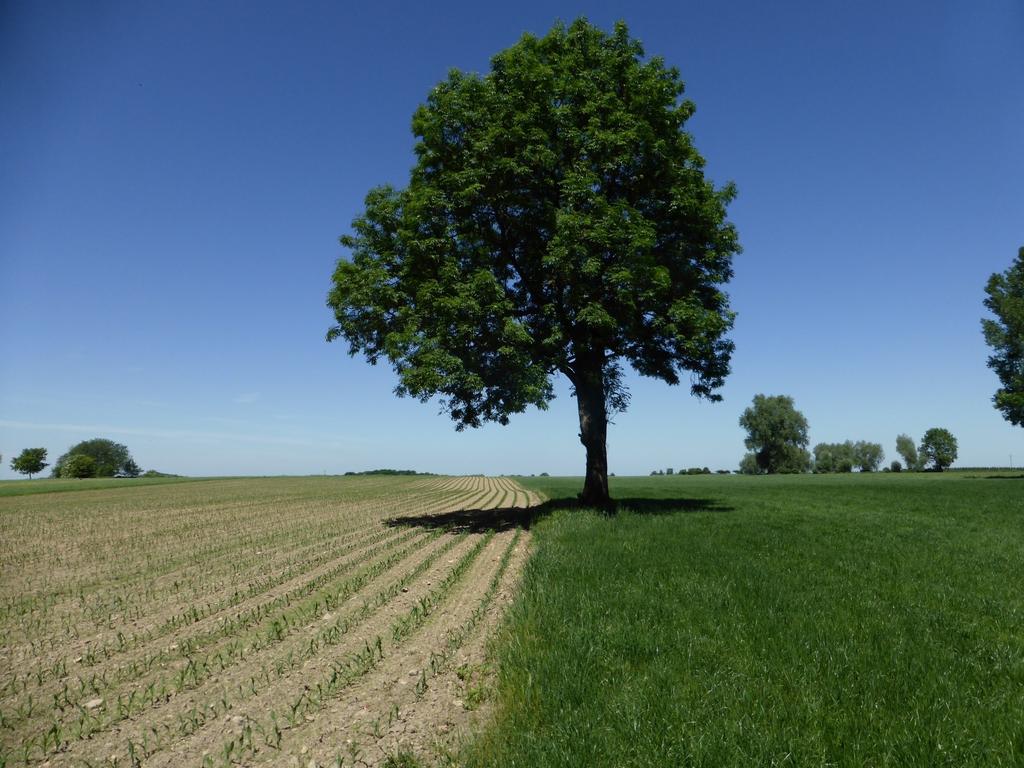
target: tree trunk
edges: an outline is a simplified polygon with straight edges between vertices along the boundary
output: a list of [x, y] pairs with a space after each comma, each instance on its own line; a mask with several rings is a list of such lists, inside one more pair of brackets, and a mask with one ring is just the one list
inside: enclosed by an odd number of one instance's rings
[[580, 439], [586, 450], [586, 472], [584, 488], [580, 498], [584, 504], [606, 508], [610, 503], [608, 484], [607, 450], [606, 446], [607, 426], [607, 415], [603, 372], [599, 366], [594, 371], [578, 375], [575, 384], [580, 423]]

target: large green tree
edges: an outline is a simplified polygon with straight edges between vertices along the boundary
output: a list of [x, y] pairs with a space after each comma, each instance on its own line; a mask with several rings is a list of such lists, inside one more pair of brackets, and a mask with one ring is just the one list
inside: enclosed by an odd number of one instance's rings
[[1024, 427], [1024, 247], [1020, 247], [1015, 260], [1005, 272], [992, 274], [985, 289], [987, 296], [983, 304], [994, 314], [996, 319], [982, 319], [984, 338], [994, 352], [988, 359], [988, 366], [995, 371], [1002, 385], [996, 392], [993, 398], [994, 405], [1011, 424]]
[[923, 436], [919, 449], [919, 457], [921, 462], [925, 464], [930, 462], [933, 469], [940, 472], [946, 469], [956, 460], [958, 452], [958, 444], [956, 439], [950, 431], [944, 428], [930, 428]]
[[26, 448], [16, 457], [11, 460], [10, 468], [22, 474], [28, 474], [30, 479], [33, 475], [42, 471], [47, 465], [46, 461], [47, 453], [47, 448]]
[[628, 406], [624, 367], [674, 385], [687, 378], [692, 394], [717, 401], [734, 346], [726, 337], [734, 319], [723, 286], [732, 276], [731, 258], [739, 249], [735, 229], [726, 219], [726, 204], [735, 196], [732, 184], [717, 188], [704, 176], [704, 161], [683, 126], [694, 111], [677, 70], [645, 54], [621, 22], [608, 35], [581, 18], [568, 27], [558, 24], [543, 38], [528, 35], [493, 58], [486, 76], [453, 71], [431, 93], [413, 117], [417, 161], [404, 190], [385, 186], [371, 190], [351, 234], [340, 238], [352, 257], [338, 262], [328, 300], [337, 320], [327, 339], [346, 338], [351, 354], [362, 353], [372, 364], [387, 358], [399, 376], [396, 392], [426, 401], [437, 395], [459, 429], [489, 421], [502, 423], [531, 405], [544, 409], [553, 396], [553, 376], [563, 374], [573, 387], [586, 456], [585, 503], [608, 502], [606, 437], [609, 415]]
[[750, 466], [751, 458], [764, 473], [800, 473], [808, 470], [812, 464], [810, 454], [806, 449], [809, 441], [807, 420], [795, 407], [793, 399], [787, 396], [767, 396], [759, 394], [754, 397], [752, 405], [745, 410], [738, 423], [748, 432], [744, 445], [752, 451], [740, 466]]
[[[92, 467], [93, 477], [111, 477], [115, 475], [123, 475], [133, 477], [139, 475], [139, 468], [132, 458], [126, 446], [107, 439], [96, 438], [78, 443], [57, 459], [52, 469], [52, 475], [57, 478], [66, 476], [66, 467], [70, 458], [76, 455], [89, 456], [93, 461]], [[83, 465], [80, 461], [77, 470], [80, 472]]]

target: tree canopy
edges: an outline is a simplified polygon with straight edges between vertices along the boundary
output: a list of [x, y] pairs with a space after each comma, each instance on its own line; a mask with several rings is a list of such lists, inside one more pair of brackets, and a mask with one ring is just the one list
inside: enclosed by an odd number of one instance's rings
[[900, 434], [896, 439], [896, 451], [901, 455], [908, 470], [914, 470], [918, 468], [919, 459], [916, 446], [912, 438], [908, 435], [904, 434]]
[[942, 472], [956, 460], [958, 447], [957, 440], [948, 429], [940, 428], [931, 428], [924, 434], [919, 448], [920, 460], [926, 464], [930, 462], [932, 469]]
[[810, 455], [806, 448], [808, 444], [808, 423], [803, 414], [796, 410], [793, 398], [786, 396], [767, 396], [759, 394], [754, 397], [752, 405], [745, 410], [738, 421], [748, 434], [744, 444], [752, 452], [741, 463], [741, 471], [747, 474], [754, 465], [765, 474], [806, 472], [810, 465]]
[[90, 455], [78, 453], [74, 453], [68, 455], [61, 467], [61, 472], [60, 477], [78, 479], [82, 479], [101, 476], [97, 474], [97, 461]]
[[880, 444], [866, 441], [848, 441], [833, 444], [821, 443], [814, 446], [814, 473], [834, 473], [851, 472], [855, 467], [864, 472], [876, 472], [884, 458], [884, 450]]
[[43, 448], [26, 448], [16, 457], [11, 460], [11, 469], [22, 474], [28, 474], [31, 480], [33, 474], [39, 473], [48, 465], [45, 460], [47, 456], [47, 449]]
[[815, 445], [813, 449], [814, 459], [813, 467], [815, 473], [845, 473], [852, 472], [855, 464], [854, 447], [852, 442], [848, 441], [842, 443], [820, 443]]
[[735, 319], [722, 286], [732, 277], [732, 256], [739, 251], [736, 232], [724, 212], [735, 193], [732, 184], [717, 188], [704, 176], [704, 161], [683, 126], [695, 111], [677, 71], [658, 58], [645, 59], [642, 47], [620, 22], [609, 35], [580, 19], [567, 27], [559, 23], [543, 38], [528, 35], [493, 58], [486, 76], [452, 71], [413, 115], [416, 163], [405, 189], [383, 186], [370, 191], [350, 234], [340, 238], [352, 257], [338, 261], [327, 302], [337, 318], [327, 337], [348, 340], [350, 354], [362, 353], [372, 364], [386, 358], [398, 373], [397, 393], [426, 401], [436, 396], [460, 429], [492, 421], [504, 424], [531, 405], [544, 409], [553, 397], [553, 376], [563, 374], [573, 386], [588, 463], [583, 498], [588, 504], [608, 501], [606, 435], [609, 416], [629, 405], [623, 366], [674, 385], [687, 378], [693, 395], [715, 400], [728, 372], [733, 345], [726, 337]]
[[64, 454], [59, 457], [52, 468], [53, 477], [78, 476], [65, 474], [70, 457], [77, 455], [89, 456], [93, 461], [91, 477], [111, 477], [118, 475], [133, 477], [138, 476], [140, 469], [131, 456], [126, 446], [107, 439], [96, 438], [84, 441], [73, 446]]
[[991, 275], [985, 289], [987, 296], [983, 304], [995, 315], [995, 319], [982, 319], [984, 338], [994, 352], [988, 359], [988, 365], [998, 376], [1001, 386], [993, 397], [994, 405], [1012, 425], [1024, 426], [1024, 247], [1020, 247], [1015, 261], [1005, 272]]
[[876, 472], [884, 459], [884, 450], [882, 444], [865, 441], [858, 441], [853, 444], [854, 465], [858, 467], [862, 472]]

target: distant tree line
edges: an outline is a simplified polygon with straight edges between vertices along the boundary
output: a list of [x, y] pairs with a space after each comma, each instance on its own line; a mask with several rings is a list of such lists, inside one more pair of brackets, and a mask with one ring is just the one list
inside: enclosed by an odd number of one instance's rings
[[[77, 443], [58, 458], [51, 468], [51, 477], [79, 479], [97, 477], [139, 477], [141, 470], [125, 446], [106, 439], [97, 438]], [[10, 466], [14, 471], [31, 476], [40, 473], [46, 466], [47, 448], [25, 448], [20, 454], [11, 460]]]
[[[793, 398], [786, 396], [767, 396], [759, 394], [741, 416], [738, 423], [748, 432], [744, 443], [748, 451], [741, 461], [739, 471], [743, 474], [781, 474], [813, 471], [817, 473], [834, 473], [851, 472], [855, 469], [865, 472], [877, 471], [885, 456], [881, 444], [864, 441], [847, 441], [840, 443], [819, 443], [814, 447], [813, 455], [807, 450], [809, 426], [806, 417], [795, 408]], [[896, 450], [903, 458], [907, 469], [941, 471], [947, 469], [957, 458], [957, 440], [946, 428], [932, 428], [927, 431], [918, 446], [909, 436], [902, 434], [897, 437]], [[901, 472], [905, 465], [895, 460], [886, 470]]]
[[863, 472], [876, 472], [884, 458], [884, 451], [881, 444], [862, 441], [853, 442], [848, 440], [842, 443], [819, 443], [814, 447], [813, 472], [818, 473], [835, 473], [852, 472], [855, 467]]
[[[711, 470], [707, 467], [692, 467], [684, 470], [680, 469], [678, 473], [680, 475], [693, 475], [712, 474]], [[655, 470], [650, 473], [651, 476], [671, 475], [676, 474], [674, 468], [668, 468], [664, 470]]]
[[358, 472], [352, 471], [348, 471], [343, 474], [346, 476], [359, 476], [374, 475], [397, 476], [414, 476], [418, 475], [425, 476], [434, 476], [436, 473], [420, 472], [409, 469], [394, 469], [385, 468]]

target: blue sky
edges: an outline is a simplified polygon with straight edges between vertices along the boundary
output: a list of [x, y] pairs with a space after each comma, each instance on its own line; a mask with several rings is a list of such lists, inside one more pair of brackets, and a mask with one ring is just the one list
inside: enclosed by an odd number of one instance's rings
[[458, 433], [436, 406], [393, 397], [394, 375], [323, 341], [332, 318], [324, 303], [339, 245], [367, 190], [383, 181], [403, 185], [413, 161], [409, 118], [449, 68], [486, 72], [489, 57], [528, 32], [544, 34], [556, 20], [585, 16], [605, 28], [621, 17], [649, 52], [679, 67], [698, 112], [688, 126], [715, 182], [736, 181], [740, 195], [729, 210], [744, 245], [731, 287], [737, 349], [722, 403], [695, 401], [685, 388], [633, 377], [633, 407], [610, 428], [610, 469], [620, 474], [645, 473], [658, 466], [735, 468], [744, 450], [738, 416], [756, 393], [792, 395], [810, 422], [812, 443], [862, 438], [882, 443], [892, 459], [896, 434], [946, 425], [960, 439], [960, 465], [1024, 464], [1024, 432], [1005, 423], [989, 402], [996, 387], [979, 327], [987, 275], [1006, 268], [1024, 241], [1024, 6], [1018, 0], [869, 2], [865, 1], [611, 3], [101, 3], [0, 3], [0, 451], [6, 478], [10, 457], [25, 446], [46, 446], [52, 460], [77, 440], [99, 436], [126, 443], [142, 467], [189, 474], [305, 474], [392, 466], [451, 473], [582, 473], [574, 403], [563, 384], [550, 410], [514, 416], [511, 424]]

